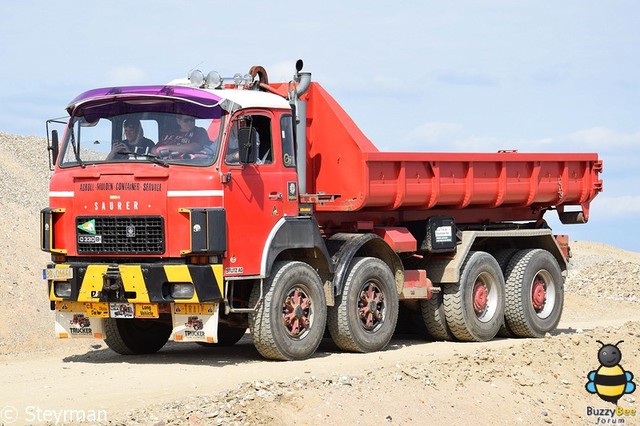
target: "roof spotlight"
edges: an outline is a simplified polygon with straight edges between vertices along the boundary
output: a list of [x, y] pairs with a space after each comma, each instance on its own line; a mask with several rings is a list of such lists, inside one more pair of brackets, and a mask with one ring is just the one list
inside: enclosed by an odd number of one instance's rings
[[219, 73], [215, 71], [212, 71], [207, 74], [205, 83], [208, 88], [210, 88], [215, 89], [220, 87], [222, 83], [222, 79]]
[[243, 84], [245, 85], [249, 85], [252, 83], [253, 83], [254, 78], [253, 77], [251, 74], [245, 74], [243, 77]]
[[195, 87], [200, 87], [204, 84], [205, 79], [204, 75], [202, 71], [196, 69], [190, 72], [188, 77], [192, 85], [197, 86]]

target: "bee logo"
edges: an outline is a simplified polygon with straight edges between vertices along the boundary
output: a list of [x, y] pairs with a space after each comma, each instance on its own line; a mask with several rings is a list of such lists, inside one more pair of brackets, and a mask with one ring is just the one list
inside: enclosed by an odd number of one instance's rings
[[588, 373], [588, 381], [585, 386], [587, 392], [598, 395], [602, 400], [616, 404], [622, 395], [633, 393], [637, 387], [633, 381], [633, 373], [624, 370], [619, 363], [622, 359], [622, 355], [618, 345], [624, 341], [620, 341], [614, 345], [609, 344], [605, 345], [602, 341], [597, 340], [602, 346], [599, 350], [598, 355], [598, 359], [601, 364], [599, 368]]

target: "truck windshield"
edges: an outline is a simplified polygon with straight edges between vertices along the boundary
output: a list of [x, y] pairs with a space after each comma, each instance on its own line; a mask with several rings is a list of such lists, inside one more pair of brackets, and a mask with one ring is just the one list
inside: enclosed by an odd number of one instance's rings
[[153, 162], [165, 165], [173, 164], [192, 165], [207, 165], [213, 163], [217, 157], [222, 119], [218, 110], [217, 117], [201, 117], [187, 113], [153, 112], [136, 112], [105, 116], [84, 116], [73, 117], [67, 130], [60, 158], [60, 167], [70, 167], [105, 162]]

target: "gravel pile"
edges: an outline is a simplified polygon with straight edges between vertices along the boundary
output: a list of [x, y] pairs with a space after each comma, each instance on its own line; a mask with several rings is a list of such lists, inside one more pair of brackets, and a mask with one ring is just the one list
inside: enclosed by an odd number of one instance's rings
[[48, 256], [40, 250], [40, 222], [39, 211], [47, 205], [48, 191], [48, 183], [50, 176], [46, 139], [32, 136], [16, 136], [0, 132], [0, 217], [0, 314], [0, 354], [42, 349], [49, 345], [43, 345], [53, 334], [53, 317], [50, 313], [45, 283], [42, 279], [42, 269], [48, 260]]
[[37, 214], [47, 201], [48, 183], [51, 174], [49, 170], [48, 155], [46, 139], [33, 136], [16, 136], [0, 132], [0, 172], [3, 176], [0, 180], [0, 205], [2, 209], [3, 220], [6, 206], [18, 206], [22, 212], [35, 213]]
[[604, 260], [584, 268], [570, 275], [570, 279], [567, 282], [565, 290], [569, 292], [587, 296], [613, 300], [623, 300], [640, 303], [640, 293], [638, 290], [638, 279], [640, 276], [640, 264], [626, 261], [614, 260]]

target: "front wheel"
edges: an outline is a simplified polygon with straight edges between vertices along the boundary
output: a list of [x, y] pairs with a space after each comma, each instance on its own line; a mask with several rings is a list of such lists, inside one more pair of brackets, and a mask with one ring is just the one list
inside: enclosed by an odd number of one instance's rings
[[171, 319], [169, 314], [162, 314], [159, 319], [125, 319], [105, 318], [104, 322], [105, 338], [105, 342], [109, 348], [118, 353], [124, 355], [134, 355], [154, 353], [161, 349], [167, 343], [172, 331]]
[[541, 249], [520, 250], [510, 261], [506, 274], [506, 293], [507, 303], [505, 313], [506, 323], [513, 333], [521, 337], [542, 337], [557, 327], [562, 313], [564, 297], [563, 279], [559, 264], [553, 256], [548, 251]]
[[[265, 282], [263, 299], [255, 313], [249, 315], [250, 328], [256, 348], [264, 358], [278, 360], [297, 360], [306, 359], [314, 353], [321, 342], [326, 324], [327, 312], [325, 295], [320, 277], [312, 267], [302, 262], [295, 261], [291, 262], [278, 262], [273, 265], [272, 274]], [[250, 296], [250, 305], [254, 307], [260, 297], [260, 285], [255, 285]]]
[[399, 300], [394, 277], [389, 267], [379, 259], [371, 257], [355, 258], [349, 271], [342, 294], [335, 299], [335, 306], [329, 308], [328, 319], [328, 326], [331, 336], [338, 347], [346, 351], [361, 352], [372, 352], [384, 348], [390, 340], [394, 332], [398, 318]]

